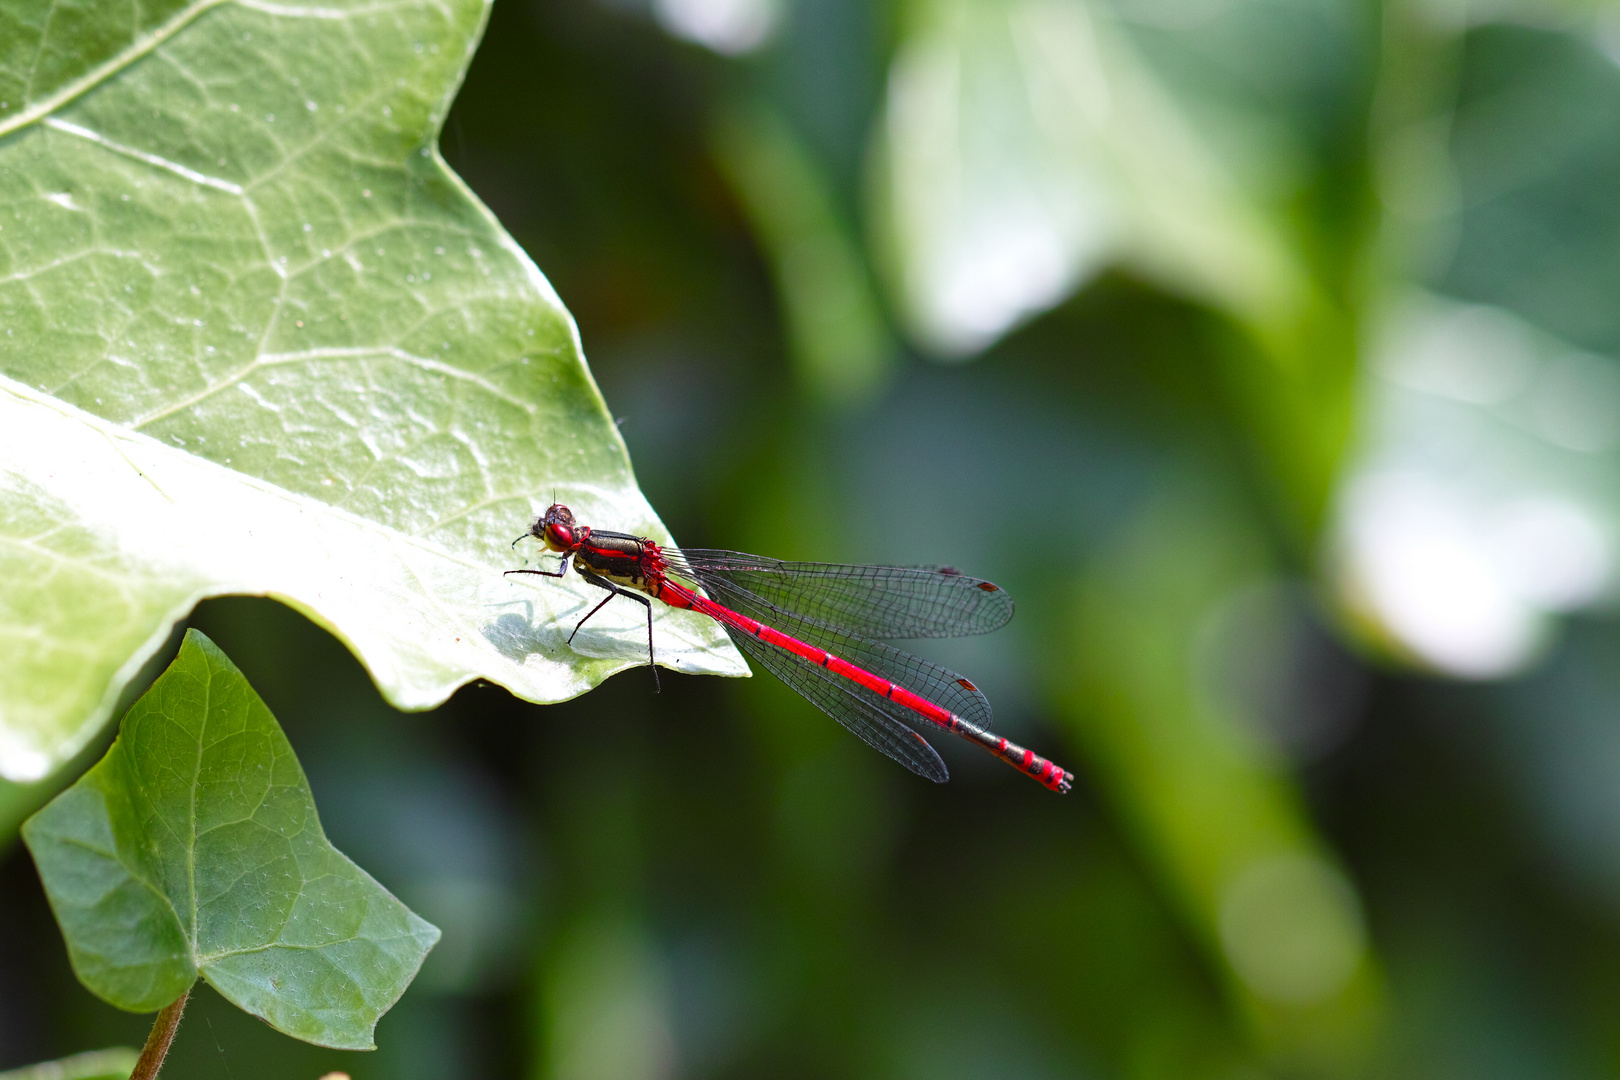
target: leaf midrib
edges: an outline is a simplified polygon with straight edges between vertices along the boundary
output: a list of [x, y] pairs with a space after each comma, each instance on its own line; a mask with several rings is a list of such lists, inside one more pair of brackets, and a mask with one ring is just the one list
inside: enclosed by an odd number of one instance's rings
[[204, 703], [201, 713], [203, 720], [198, 730], [197, 747], [188, 802], [188, 842], [187, 847], [188, 897], [191, 913], [188, 939], [194, 965], [200, 966], [198, 958], [200, 949], [198, 904], [195, 877], [198, 836], [197, 829], [197, 803], [202, 761], [207, 734], [208, 719], [211, 715], [213, 671], [209, 668], [204, 683]]

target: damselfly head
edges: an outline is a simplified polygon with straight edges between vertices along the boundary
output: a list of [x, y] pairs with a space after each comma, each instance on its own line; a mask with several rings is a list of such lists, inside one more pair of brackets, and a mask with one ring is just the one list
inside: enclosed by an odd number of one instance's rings
[[561, 552], [569, 551], [576, 547], [574, 536], [575, 522], [570, 510], [562, 504], [553, 504], [542, 517], [536, 520], [529, 532], [544, 543], [549, 550]]

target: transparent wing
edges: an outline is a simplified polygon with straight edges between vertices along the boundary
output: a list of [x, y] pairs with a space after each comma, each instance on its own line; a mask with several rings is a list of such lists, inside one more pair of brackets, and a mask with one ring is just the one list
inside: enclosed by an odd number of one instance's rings
[[765, 643], [747, 633], [727, 629], [736, 645], [762, 666], [870, 746], [919, 775], [936, 782], [948, 781], [948, 772], [942, 760], [924, 738], [890, 713], [908, 713], [853, 682], [832, 674], [802, 658]]
[[[867, 639], [779, 607], [726, 578], [699, 571], [696, 575], [711, 598], [731, 609], [824, 650], [884, 678], [984, 728], [991, 727], [991, 709], [987, 699], [972, 682], [957, 673], [889, 645]], [[885, 715], [922, 721], [908, 709], [895, 704], [842, 677], [826, 673], [818, 665], [809, 665], [816, 673], [865, 694]], [[733, 633], [733, 640], [747, 638], [747, 645], [762, 647], [773, 655], [796, 657], [745, 634]], [[775, 668], [762, 658], [762, 662], [775, 673]]]
[[721, 550], [687, 549], [665, 552], [672, 570], [708, 586], [727, 581], [768, 605], [773, 612], [791, 612], [819, 625], [867, 638], [886, 639], [949, 637], [986, 633], [1002, 627], [1012, 616], [1015, 607], [1009, 595], [993, 583], [961, 574], [953, 568], [937, 566], [872, 566], [783, 561]]

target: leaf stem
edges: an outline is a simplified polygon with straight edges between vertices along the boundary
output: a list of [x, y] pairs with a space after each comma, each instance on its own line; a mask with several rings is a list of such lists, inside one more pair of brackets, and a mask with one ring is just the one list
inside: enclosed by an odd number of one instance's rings
[[173, 1039], [189, 997], [189, 987], [179, 998], [159, 1011], [146, 1043], [130, 1076], [130, 1080], [154, 1080], [157, 1076]]

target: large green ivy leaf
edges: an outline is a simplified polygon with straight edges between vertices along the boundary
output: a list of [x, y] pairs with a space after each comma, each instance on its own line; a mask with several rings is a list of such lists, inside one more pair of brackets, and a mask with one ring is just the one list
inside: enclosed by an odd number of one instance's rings
[[198, 631], [189, 631], [176, 660], [126, 715], [118, 740], [99, 764], [23, 826], [80, 981], [110, 1003], [134, 1011], [152, 1011], [171, 1003], [201, 975], [228, 999], [288, 1034], [325, 1046], [368, 1050], [376, 1021], [401, 995], [440, 934], [327, 842], [304, 774], [275, 718], [224, 653]]
[[[486, 17], [484, 0], [334, 0], [316, 5], [249, 0], [164, 0], [132, 7], [116, 0], [0, 0], [0, 654], [0, 778], [33, 780], [59, 764], [102, 726], [126, 683], [200, 597], [225, 593], [276, 595], [324, 623], [354, 648], [395, 706], [424, 709], [478, 676], [539, 702], [570, 698], [645, 655], [635, 613], [610, 605], [568, 648], [564, 639], [585, 602], [583, 583], [500, 578], [517, 560], [507, 545], [554, 495], [600, 526], [664, 536], [663, 529], [635, 486], [623, 445], [583, 362], [572, 321], [537, 269], [438, 157], [434, 137]], [[659, 661], [688, 671], [745, 672], [716, 627], [686, 613], [660, 612]]]

